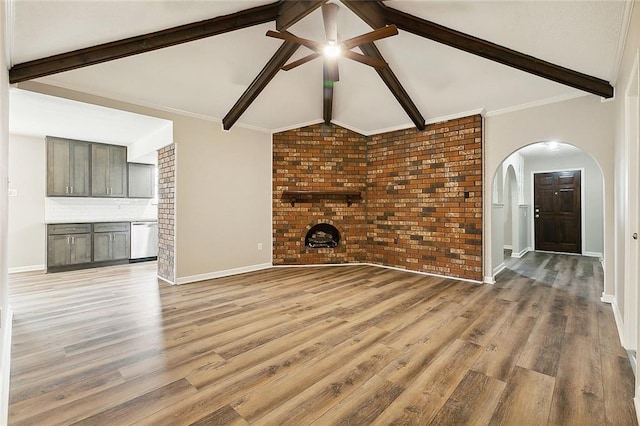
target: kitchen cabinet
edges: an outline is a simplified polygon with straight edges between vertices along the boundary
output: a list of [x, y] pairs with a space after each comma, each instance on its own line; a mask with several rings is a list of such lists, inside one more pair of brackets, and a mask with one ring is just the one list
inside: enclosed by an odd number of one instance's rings
[[95, 197], [127, 197], [127, 147], [101, 144], [91, 144], [91, 195]]
[[91, 224], [65, 224], [61, 225], [48, 225], [47, 230], [47, 268], [84, 264], [92, 262], [92, 243]]
[[53, 137], [46, 137], [47, 155], [47, 196], [87, 197], [91, 195], [90, 190], [90, 144], [85, 142]]
[[130, 249], [130, 222], [117, 222], [115, 223], [98, 223], [94, 224], [93, 247], [93, 258], [94, 262], [98, 262], [129, 259]]
[[135, 163], [128, 163], [128, 196], [131, 198], [154, 198], [155, 192], [156, 166], [155, 165]]

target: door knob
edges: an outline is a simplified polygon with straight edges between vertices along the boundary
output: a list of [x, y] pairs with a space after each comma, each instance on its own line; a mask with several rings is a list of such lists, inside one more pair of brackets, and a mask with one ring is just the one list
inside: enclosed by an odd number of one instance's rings
[[633, 233], [632, 238], [635, 240], [639, 239], [638, 238], [638, 233]]

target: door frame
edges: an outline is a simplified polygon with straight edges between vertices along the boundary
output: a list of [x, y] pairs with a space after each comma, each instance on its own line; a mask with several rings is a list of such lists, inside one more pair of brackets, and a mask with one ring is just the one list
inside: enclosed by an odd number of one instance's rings
[[557, 169], [531, 170], [531, 187], [530, 196], [531, 214], [529, 219], [530, 223], [530, 236], [531, 250], [536, 252], [535, 243], [535, 194], [534, 192], [535, 188], [534, 175], [538, 173], [545, 173], [562, 172], [576, 170], [580, 171], [581, 176], [580, 183], [581, 188], [580, 189], [581, 201], [580, 205], [581, 231], [581, 253], [562, 253], [564, 254], [589, 256], [585, 250], [585, 234], [586, 230], [585, 223], [585, 184], [586, 182], [585, 167], [567, 167], [569, 168]]

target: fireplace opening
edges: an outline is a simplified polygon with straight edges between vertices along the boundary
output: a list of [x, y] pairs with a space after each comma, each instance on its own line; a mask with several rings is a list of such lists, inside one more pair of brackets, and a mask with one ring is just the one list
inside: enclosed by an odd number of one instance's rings
[[305, 246], [311, 248], [333, 248], [337, 247], [340, 240], [340, 233], [337, 228], [330, 224], [321, 223], [313, 226], [307, 233], [305, 237]]

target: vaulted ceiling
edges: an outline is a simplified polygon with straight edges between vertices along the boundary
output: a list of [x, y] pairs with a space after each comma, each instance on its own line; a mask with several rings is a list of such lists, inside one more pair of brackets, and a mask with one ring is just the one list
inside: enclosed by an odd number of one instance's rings
[[[619, 1], [549, 1], [479, 2], [389, 1], [380, 6], [397, 10], [399, 34], [374, 43], [419, 113], [428, 122], [484, 110], [488, 112], [583, 95], [585, 91], [522, 71], [423, 37], [424, 25], [401, 25], [404, 13], [435, 23], [535, 58], [614, 85], [630, 8], [630, 3]], [[266, 37], [265, 32], [277, 29], [275, 20], [186, 43], [43, 77], [38, 81], [117, 99], [223, 120], [282, 44], [282, 40]], [[12, 66], [50, 56], [238, 12], [249, 8], [274, 4], [268, 1], [60, 1], [16, 0], [12, 5], [10, 52]], [[288, 71], [280, 71], [237, 118], [236, 124], [274, 130], [323, 121], [323, 61], [315, 60]], [[415, 121], [372, 67], [342, 58], [340, 62], [340, 80], [334, 86], [332, 121], [366, 134], [388, 129], [411, 126]], [[372, 31], [372, 14], [351, 4], [334, 1], [340, 6], [337, 21], [340, 41]], [[321, 9], [316, 9], [287, 29], [296, 36], [322, 41], [325, 37]], [[290, 59], [298, 59], [311, 52], [301, 46]], [[364, 16], [371, 26], [348, 8]]]

